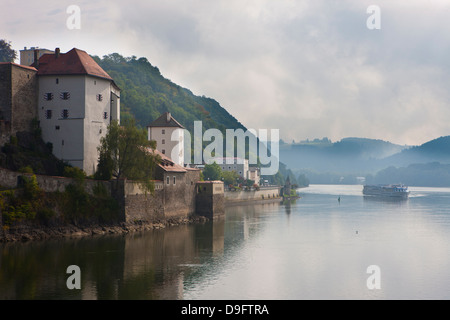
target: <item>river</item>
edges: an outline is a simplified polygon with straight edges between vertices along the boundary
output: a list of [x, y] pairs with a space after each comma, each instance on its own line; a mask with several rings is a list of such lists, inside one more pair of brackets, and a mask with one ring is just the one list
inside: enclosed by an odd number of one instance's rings
[[[407, 201], [389, 201], [369, 199], [362, 196], [362, 185], [313, 185], [299, 190], [301, 198], [290, 204], [277, 203], [227, 207], [225, 217], [213, 222], [181, 226], [130, 234], [0, 244], [0, 299], [92, 299], [207, 300], [214, 299], [229, 300], [264, 299], [283, 300], [326, 299], [450, 299], [450, 188], [428, 188], [410, 187], [411, 195]], [[74, 265], [79, 267], [81, 289], [69, 289], [66, 282], [72, 275], [66, 268]]]

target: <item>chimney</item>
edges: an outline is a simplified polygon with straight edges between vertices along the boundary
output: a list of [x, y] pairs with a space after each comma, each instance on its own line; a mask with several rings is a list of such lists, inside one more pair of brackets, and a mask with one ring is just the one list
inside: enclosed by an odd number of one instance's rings
[[56, 48], [55, 51], [55, 59], [58, 59], [60, 55], [60, 48]]
[[38, 55], [39, 51], [35, 49], [34, 50], [34, 59], [35, 67], [38, 68], [39, 66], [39, 57]]
[[171, 118], [171, 116], [170, 112], [167, 112], [167, 122], [170, 122]]

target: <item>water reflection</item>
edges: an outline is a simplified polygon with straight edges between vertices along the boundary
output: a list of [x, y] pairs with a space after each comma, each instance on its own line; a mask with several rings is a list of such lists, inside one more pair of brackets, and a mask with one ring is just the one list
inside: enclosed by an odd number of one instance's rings
[[[0, 246], [0, 299], [167, 299], [181, 299], [185, 278], [195, 276], [195, 266], [202, 265], [204, 261], [214, 256], [222, 256], [224, 248], [224, 220], [219, 219], [213, 223], [188, 226], [182, 226], [124, 236], [109, 236], [90, 238], [24, 243], [8, 243]], [[66, 286], [66, 280], [70, 275], [65, 273], [68, 265], [78, 265], [81, 270], [82, 290], [69, 290]]]
[[[123, 236], [115, 236], [23, 243], [0, 244], [0, 299], [311, 299], [360, 299], [449, 298], [450, 279], [448, 272], [450, 265], [450, 193], [445, 190], [415, 190], [407, 201], [389, 201], [364, 198], [359, 187], [318, 187], [308, 190], [302, 188], [302, 197], [293, 203], [277, 203], [228, 207], [224, 218], [209, 223], [181, 226]], [[378, 265], [382, 270], [382, 289], [378, 291], [368, 290], [366, 285], [367, 275], [366, 270], [369, 265]], [[82, 290], [68, 290], [66, 268], [70, 265], [78, 265], [81, 269]]]

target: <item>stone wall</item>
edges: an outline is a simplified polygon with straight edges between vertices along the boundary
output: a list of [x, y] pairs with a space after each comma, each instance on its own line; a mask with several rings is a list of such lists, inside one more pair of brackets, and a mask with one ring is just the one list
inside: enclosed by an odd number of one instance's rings
[[[211, 218], [224, 214], [224, 201], [223, 182], [199, 182], [201, 172], [197, 170], [189, 170], [185, 173], [168, 173], [169, 181], [169, 186], [167, 180], [155, 182], [155, 190], [153, 194], [145, 192], [138, 183], [129, 180], [101, 181], [86, 179], [84, 183], [87, 192], [93, 194], [94, 188], [100, 184], [108, 194], [114, 197], [118, 202], [120, 209], [118, 216], [119, 221], [135, 223], [149, 223], [174, 218], [189, 218], [196, 215]], [[39, 187], [46, 192], [64, 192], [67, 186], [75, 182], [72, 178], [36, 175]], [[0, 168], [0, 187], [13, 189], [20, 186], [21, 177], [32, 175]], [[203, 185], [198, 190], [198, 184]], [[173, 179], [175, 176], [175, 184]]]
[[278, 198], [280, 197], [280, 187], [274, 187], [266, 188], [262, 187], [260, 190], [242, 191], [225, 191], [225, 202], [239, 202], [259, 200], [264, 200]]
[[11, 63], [2, 63], [0, 66], [0, 146], [9, 141], [10, 136], [15, 134], [20, 131], [30, 131], [31, 127], [31, 121], [37, 117], [37, 85], [36, 69], [22, 66]]
[[196, 213], [199, 215], [204, 216], [211, 219], [221, 216], [225, 213], [224, 202], [225, 204], [224, 193], [224, 187], [222, 181], [204, 181], [197, 183], [196, 208]]
[[131, 181], [124, 182], [124, 202], [123, 206], [124, 210], [125, 221], [129, 222], [136, 221], [150, 221], [174, 218], [188, 218], [196, 214], [196, 184], [200, 177], [200, 171], [196, 170], [189, 170], [186, 172], [166, 172], [161, 176], [163, 179], [155, 183], [155, 192], [152, 194], [147, 194], [135, 183]]
[[138, 184], [131, 181], [124, 181], [124, 193], [123, 213], [124, 221], [129, 222], [150, 222], [164, 219], [164, 194], [163, 183], [160, 181], [155, 182], [155, 189], [153, 194], [149, 194], [142, 190]]
[[[72, 178], [63, 177], [40, 175], [35, 175], [38, 184], [41, 189], [46, 192], [64, 192], [66, 187], [71, 184], [76, 180]], [[0, 187], [13, 189], [20, 186], [20, 176], [31, 176], [32, 174], [17, 172], [2, 168], [0, 168]], [[101, 184], [107, 192], [107, 194], [111, 195], [111, 183], [108, 181], [104, 181], [92, 180], [86, 179], [84, 182], [87, 193], [93, 194], [94, 189], [97, 185]]]

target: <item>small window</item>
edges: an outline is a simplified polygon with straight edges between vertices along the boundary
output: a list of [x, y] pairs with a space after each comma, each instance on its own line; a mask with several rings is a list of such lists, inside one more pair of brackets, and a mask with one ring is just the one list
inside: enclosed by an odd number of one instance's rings
[[162, 134], [165, 134], [165, 129], [162, 129]]
[[108, 119], [108, 112], [104, 112], [103, 115], [103, 119]]
[[63, 100], [69, 100], [70, 98], [70, 93], [68, 92], [61, 92], [60, 94], [60, 98]]
[[96, 85], [96, 80], [94, 80], [94, 85]]
[[55, 126], [55, 130], [60, 130], [60, 126]]
[[173, 180], [173, 184], [176, 185], [176, 178], [174, 175]]
[[56, 82], [55, 80], [56, 84], [59, 84], [59, 78], [56, 78]]
[[65, 110], [62, 110], [61, 115], [62, 118], [67, 119], [69, 116], [69, 111], [67, 109], [63, 109]]
[[162, 139], [162, 144], [165, 144], [165, 139]]
[[165, 149], [163, 149], [162, 152], [162, 154], [165, 154]]
[[52, 117], [52, 110], [47, 110], [46, 109], [45, 114], [46, 119], [51, 119]]
[[64, 140], [62, 140], [62, 146], [64, 146]]
[[97, 97], [97, 101], [103, 101], [103, 97], [102, 94], [97, 94], [96, 99]]
[[167, 177], [166, 180], [166, 184], [169, 185], [170, 183], [170, 177]]
[[53, 93], [45, 93], [44, 96], [44, 100], [49, 101], [53, 100]]

